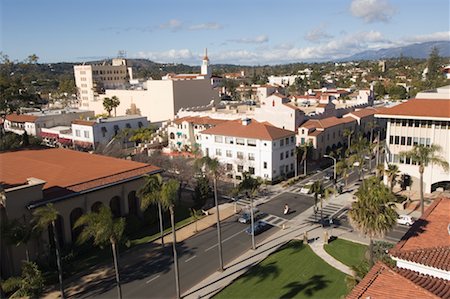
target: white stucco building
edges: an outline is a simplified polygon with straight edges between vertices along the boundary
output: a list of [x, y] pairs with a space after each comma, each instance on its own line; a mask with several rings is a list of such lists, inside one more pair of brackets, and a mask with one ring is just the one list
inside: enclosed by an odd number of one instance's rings
[[229, 178], [242, 179], [242, 172], [248, 172], [254, 176], [260, 177], [266, 180], [271, 181], [287, 176], [293, 175], [294, 171], [295, 157], [295, 133], [287, 130], [278, 128], [267, 123], [259, 122], [248, 118], [241, 120], [227, 121], [201, 132], [199, 142], [203, 155], [218, 159], [220, 163], [224, 164]]
[[26, 131], [28, 135], [39, 136], [42, 128], [49, 128], [57, 126], [70, 126], [71, 122], [76, 119], [91, 117], [94, 117], [94, 112], [92, 111], [73, 109], [60, 109], [56, 110], [45, 110], [20, 114], [10, 114], [5, 116], [4, 127], [5, 131], [9, 131], [21, 135]]
[[[408, 151], [415, 145], [420, 144], [426, 146], [433, 144], [440, 146], [441, 152], [437, 154], [450, 163], [450, 86], [446, 86], [431, 92], [424, 92], [417, 94], [416, 98], [390, 108], [388, 108], [375, 115], [378, 118], [386, 119], [387, 123], [386, 132], [386, 156], [385, 167], [388, 164], [396, 164], [402, 174], [409, 174], [412, 178], [412, 190], [419, 190], [419, 169], [415, 162], [408, 159], [401, 158], [399, 154], [402, 151]], [[429, 193], [440, 187], [448, 188], [450, 181], [450, 174], [438, 165], [430, 164], [425, 168], [424, 175], [424, 192]]]
[[285, 129], [292, 131], [296, 131], [300, 124], [306, 120], [305, 113], [293, 104], [289, 102], [291, 101], [286, 97], [278, 93], [275, 93], [261, 100], [261, 104], [259, 108], [255, 108], [254, 117], [257, 121], [262, 122], [266, 121], [275, 126], [280, 128]]
[[[87, 107], [92, 110], [97, 114], [105, 113], [103, 102], [104, 98], [114, 96], [118, 97], [120, 104], [116, 109], [116, 115], [139, 114], [147, 117], [150, 122], [155, 123], [162, 122], [173, 118], [180, 109], [184, 108], [208, 105], [213, 101], [218, 100], [218, 94], [214, 90], [211, 81], [211, 70], [209, 62], [209, 58], [205, 55], [203, 59], [200, 74], [168, 74], [161, 80], [149, 80], [145, 82], [140, 86], [129, 86], [121, 81], [116, 83], [111, 81], [109, 85], [102, 83], [96, 83], [96, 77], [93, 76], [94, 69], [89, 69], [89, 66], [75, 66], [76, 83], [79, 90], [82, 107]], [[94, 87], [97, 91], [96, 84], [108, 87], [96, 92], [91, 92]], [[85, 89], [88, 94], [82, 94]], [[126, 69], [121, 66], [117, 66], [120, 68]], [[86, 73], [81, 74], [82, 71]]]

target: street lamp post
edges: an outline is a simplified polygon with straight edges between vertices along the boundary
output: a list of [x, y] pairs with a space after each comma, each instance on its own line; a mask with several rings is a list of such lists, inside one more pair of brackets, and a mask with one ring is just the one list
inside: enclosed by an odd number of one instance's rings
[[336, 177], [337, 179], [336, 172], [336, 167], [337, 159], [329, 155], [324, 155], [323, 157], [329, 158], [333, 159], [334, 165], [334, 184], [336, 184]]

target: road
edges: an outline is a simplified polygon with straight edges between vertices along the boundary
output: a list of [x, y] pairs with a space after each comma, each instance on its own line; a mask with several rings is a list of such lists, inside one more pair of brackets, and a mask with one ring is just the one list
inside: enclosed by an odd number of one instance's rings
[[[175, 282], [171, 247], [167, 247], [164, 251], [154, 245], [149, 244], [135, 250], [128, 252], [121, 256], [120, 264], [123, 298], [174, 298], [176, 294], [175, 289]], [[211, 227], [184, 241], [179, 243], [177, 247], [179, 263], [181, 293], [189, 289], [217, 270], [219, 265], [218, 256], [216, 227]], [[313, 199], [309, 197], [291, 193], [283, 193], [267, 203], [257, 206], [260, 211], [270, 214], [266, 217], [272, 219], [274, 227], [256, 236], [256, 244], [263, 242], [266, 238], [280, 229], [280, 223], [285, 222], [307, 209], [313, 205]], [[222, 232], [224, 263], [226, 265], [251, 248], [251, 237], [244, 232], [248, 225], [237, 223], [237, 215], [222, 222]], [[109, 277], [98, 281], [93, 285], [88, 287], [88, 291], [75, 297], [82, 298], [94, 297], [105, 298], [117, 297], [114, 277]], [[291, 207], [292, 213], [288, 215], [283, 215], [283, 209], [285, 202]]]

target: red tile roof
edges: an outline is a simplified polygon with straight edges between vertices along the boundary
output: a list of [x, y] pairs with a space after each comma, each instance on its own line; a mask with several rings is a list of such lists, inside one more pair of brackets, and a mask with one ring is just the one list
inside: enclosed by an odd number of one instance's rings
[[95, 125], [95, 121], [91, 121], [85, 120], [77, 119], [72, 121], [72, 124], [82, 125], [89, 126], [93, 126]]
[[377, 115], [384, 116], [406, 116], [427, 117], [446, 118], [450, 118], [450, 99], [446, 100], [438, 99], [424, 99], [412, 99], [408, 101], [390, 108], [386, 108], [386, 109], [377, 113]]
[[433, 204], [427, 209], [422, 217], [416, 221], [404, 236], [400, 242], [393, 248], [392, 252], [414, 250], [418, 250], [428, 248], [445, 247], [450, 246], [450, 236], [447, 230], [447, 227], [450, 222], [450, 198], [440, 198], [434, 200]]
[[[421, 286], [421, 284], [414, 282], [414, 275], [408, 272], [414, 272], [409, 270], [399, 269], [392, 269], [382, 262], [377, 262], [377, 263], [357, 286], [347, 295], [346, 299], [367, 298], [375, 299], [394, 298], [398, 299], [423, 298], [441, 298], [434, 293], [429, 291]], [[444, 280], [434, 279], [434, 285], [437, 285]]]
[[13, 122], [23, 123], [27, 122], [34, 123], [38, 118], [37, 116], [24, 114], [8, 114], [10, 115], [6, 115], [6, 120]]
[[448, 246], [419, 249], [410, 250], [406, 250], [390, 251], [391, 255], [397, 258], [408, 261], [439, 269], [447, 271], [450, 271], [450, 242]]
[[294, 132], [276, 127], [266, 122], [258, 122], [252, 119], [249, 125], [243, 125], [241, 120], [237, 120], [225, 122], [218, 125], [214, 127], [201, 132], [202, 134], [206, 134], [227, 136], [231, 136], [245, 138], [251, 138], [265, 140], [273, 140], [291, 136], [296, 134]]
[[423, 274], [407, 269], [395, 268], [394, 270], [399, 274], [406, 278], [415, 284], [432, 293], [436, 295], [440, 298], [450, 298], [450, 281], [440, 278], [438, 278]]
[[206, 124], [215, 125], [225, 122], [230, 121], [228, 120], [219, 119], [215, 119], [208, 117], [192, 116], [188, 116], [188, 117], [179, 118], [174, 120], [174, 121], [176, 124], [180, 124], [185, 121], [195, 124], [202, 124], [202, 125]]
[[381, 112], [381, 110], [373, 107], [368, 107], [370, 108], [366, 108], [356, 111], [351, 112], [348, 114], [351, 114], [359, 118], [361, 118], [376, 114], [377, 113]]
[[33, 177], [46, 181], [44, 188], [44, 195], [45, 199], [50, 199], [71, 193], [84, 191], [107, 184], [115, 183], [124, 180], [141, 176], [147, 173], [161, 172], [161, 169], [155, 166], [121, 159], [64, 149], [30, 149], [24, 150], [0, 153], [0, 182], [10, 185], [25, 184], [28, 178]]
[[299, 127], [314, 128], [319, 128], [324, 129], [338, 125], [352, 122], [356, 122], [356, 120], [352, 118], [346, 117], [342, 118], [338, 118], [333, 116], [331, 117], [320, 119], [311, 119], [307, 121]]

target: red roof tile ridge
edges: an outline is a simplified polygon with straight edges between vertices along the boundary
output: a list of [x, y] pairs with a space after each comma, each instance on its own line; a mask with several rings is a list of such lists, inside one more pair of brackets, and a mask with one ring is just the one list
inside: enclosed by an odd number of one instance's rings
[[[396, 267], [390, 270], [407, 280], [407, 282], [413, 284], [417, 288], [431, 296], [436, 296], [439, 298], [444, 297], [437, 294], [432, 291], [446, 291], [445, 298], [450, 298], [450, 286], [443, 290], [437, 290], [435, 285], [434, 288], [430, 288], [429, 284], [438, 283], [442, 286], [442, 285], [449, 285], [449, 281], [442, 278], [440, 278], [408, 269]], [[420, 282], [417, 282], [412, 279], [413, 277], [420, 278]], [[425, 287], [424, 283], [428, 283]]]
[[394, 269], [390, 268], [389, 266], [379, 260], [366, 275], [357, 286], [355, 286], [353, 290], [348, 294], [346, 298], [351, 299], [356, 298], [360, 298], [371, 286], [378, 277], [381, 274], [385, 271], [389, 271], [393, 275], [399, 277], [415, 289], [417, 289], [425, 293], [431, 297], [438, 297], [430, 291], [415, 283], [406, 277], [399, 273]]

